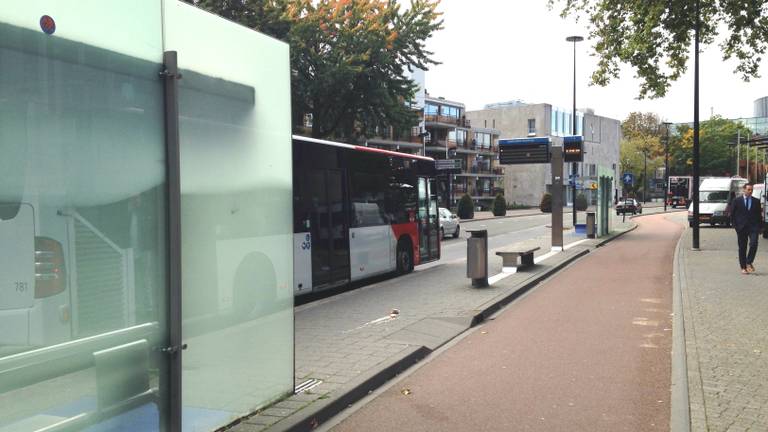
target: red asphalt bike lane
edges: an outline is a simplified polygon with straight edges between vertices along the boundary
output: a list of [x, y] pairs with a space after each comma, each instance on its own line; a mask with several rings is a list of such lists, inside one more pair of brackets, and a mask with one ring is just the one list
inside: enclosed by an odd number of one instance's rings
[[481, 326], [340, 422], [332, 431], [640, 431], [669, 431], [672, 333], [672, 277], [674, 250], [684, 225], [666, 219], [665, 214], [637, 218], [638, 228], [592, 252], [513, 303], [494, 319]]

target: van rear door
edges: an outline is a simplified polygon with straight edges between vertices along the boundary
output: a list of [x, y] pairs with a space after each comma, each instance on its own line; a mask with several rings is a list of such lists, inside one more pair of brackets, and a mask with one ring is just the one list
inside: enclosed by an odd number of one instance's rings
[[0, 203], [0, 214], [5, 215], [0, 220], [0, 270], [0, 314], [7, 310], [32, 308], [34, 300], [35, 278], [35, 255], [34, 244], [35, 240], [34, 219], [34, 212], [32, 206], [28, 204], [14, 205]]

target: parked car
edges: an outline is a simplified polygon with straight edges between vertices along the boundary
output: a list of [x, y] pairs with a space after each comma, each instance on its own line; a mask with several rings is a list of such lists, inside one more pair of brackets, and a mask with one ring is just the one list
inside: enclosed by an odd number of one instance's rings
[[628, 213], [635, 214], [642, 214], [642, 204], [634, 198], [622, 198], [616, 205], [616, 214], [620, 215]]
[[459, 237], [460, 231], [459, 219], [457, 215], [452, 213], [451, 211], [446, 208], [439, 208], [440, 228], [440, 234], [441, 238], [445, 238], [445, 234], [450, 234], [454, 238]]

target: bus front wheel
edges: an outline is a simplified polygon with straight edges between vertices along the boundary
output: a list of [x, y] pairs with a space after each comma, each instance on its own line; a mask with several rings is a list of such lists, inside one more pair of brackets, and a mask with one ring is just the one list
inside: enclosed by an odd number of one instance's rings
[[400, 274], [410, 273], [413, 269], [413, 255], [412, 248], [409, 241], [402, 240], [398, 242], [397, 253], [397, 272]]

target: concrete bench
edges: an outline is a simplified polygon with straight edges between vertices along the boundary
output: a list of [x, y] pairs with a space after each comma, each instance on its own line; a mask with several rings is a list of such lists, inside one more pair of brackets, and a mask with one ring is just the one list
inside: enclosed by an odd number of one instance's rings
[[[519, 269], [523, 269], [534, 265], [534, 252], [540, 249], [540, 247], [531, 248], [531, 249], [516, 251], [502, 251], [496, 252], [496, 255], [502, 257], [503, 267], [502, 271], [508, 273], [514, 273]], [[520, 260], [518, 265], [518, 256]]]

